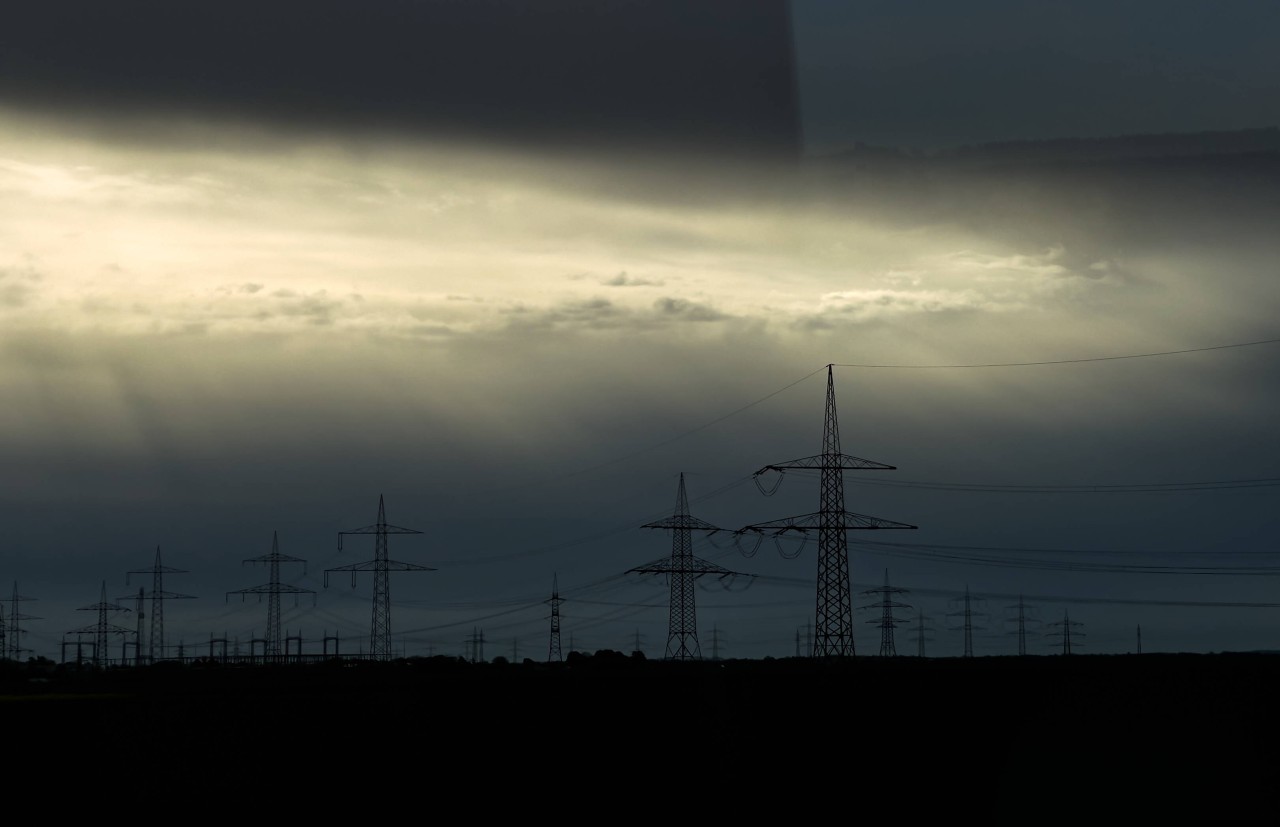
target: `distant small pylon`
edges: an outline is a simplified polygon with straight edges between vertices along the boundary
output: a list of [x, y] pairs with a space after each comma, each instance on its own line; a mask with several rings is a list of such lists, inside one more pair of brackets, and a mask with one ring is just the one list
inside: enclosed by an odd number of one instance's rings
[[894, 608], [912, 608], [909, 604], [893, 601], [892, 595], [906, 593], [907, 589], [891, 587], [889, 583], [888, 568], [884, 573], [884, 586], [875, 589], [865, 590], [862, 594], [879, 594], [883, 598], [878, 602], [862, 608], [881, 608], [881, 617], [867, 622], [876, 623], [881, 627], [881, 643], [879, 653], [882, 657], [897, 656], [894, 639], [894, 628], [903, 621], [896, 618], [893, 613]]
[[558, 590], [558, 574], [553, 576], [553, 586], [551, 598], [547, 601], [551, 606], [551, 626], [548, 662], [559, 662], [563, 660], [561, 649], [560, 615], [559, 608], [564, 599], [560, 597]]

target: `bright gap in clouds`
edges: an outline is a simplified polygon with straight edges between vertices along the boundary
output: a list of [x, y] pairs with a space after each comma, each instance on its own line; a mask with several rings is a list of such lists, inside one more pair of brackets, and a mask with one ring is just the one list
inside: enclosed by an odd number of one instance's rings
[[99, 142], [55, 132], [38, 137], [7, 136], [0, 172], [5, 234], [0, 238], [7, 327], [127, 335], [369, 334], [435, 341], [460, 335], [532, 328], [629, 336], [707, 322], [714, 337], [726, 325], [755, 323], [780, 336], [788, 329], [851, 320], [862, 323], [939, 313], [1044, 312], [1084, 291], [1110, 290], [1105, 260], [1068, 263], [1060, 245], [992, 243], [947, 217], [920, 225], [879, 220], [870, 211], [810, 202], [774, 169], [750, 181], [751, 169], [693, 170], [685, 177], [623, 165], [615, 167], [407, 145], [222, 141], [212, 147]]

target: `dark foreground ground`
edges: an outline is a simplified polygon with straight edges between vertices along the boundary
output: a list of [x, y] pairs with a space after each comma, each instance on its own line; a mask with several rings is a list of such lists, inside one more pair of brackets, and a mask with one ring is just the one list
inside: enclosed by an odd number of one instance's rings
[[827, 818], [827, 805], [860, 822], [863, 808], [886, 808], [903, 819], [951, 811], [959, 822], [1058, 823], [1067, 813], [1102, 820], [1208, 804], [1220, 807], [1223, 820], [1252, 800], [1273, 804], [1280, 789], [1280, 654], [1079, 656], [942, 659], [860, 657], [835, 663], [805, 659], [672, 663], [599, 653], [559, 663], [473, 664], [451, 659], [275, 666], [161, 665], [100, 671], [8, 663], [0, 709], [10, 790], [54, 780], [71, 796], [86, 783], [105, 783], [119, 807], [257, 795], [257, 801], [338, 810], [370, 802], [452, 801], [483, 808], [558, 806], [607, 796], [606, 809], [661, 819], [669, 803], [708, 812], [761, 816], [782, 807]]

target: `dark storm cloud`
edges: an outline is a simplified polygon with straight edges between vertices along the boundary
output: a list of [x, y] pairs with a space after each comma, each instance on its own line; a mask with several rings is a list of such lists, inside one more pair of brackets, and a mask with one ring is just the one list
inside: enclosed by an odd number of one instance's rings
[[848, 147], [855, 140], [878, 144], [936, 147], [989, 141], [1261, 127], [1280, 123], [1280, 53], [1273, 46], [1280, 34], [1280, 6], [1267, 0], [1128, 2], [1025, 3], [1002, 0], [960, 4], [930, 0], [841, 4], [796, 0], [795, 9], [798, 68], [810, 144], [824, 148]]
[[305, 5], [245, 0], [175, 5], [157, 0], [127, 0], [106, 4], [75, 0], [53, 0], [8, 8], [0, 44], [0, 102], [91, 114], [219, 115], [304, 127], [406, 131], [452, 139], [476, 138], [524, 146], [678, 148], [794, 154], [799, 137], [788, 4], [783, 0], [740, 0], [694, 3], [665, 0], [469, 0], [463, 3], [326, 0]]

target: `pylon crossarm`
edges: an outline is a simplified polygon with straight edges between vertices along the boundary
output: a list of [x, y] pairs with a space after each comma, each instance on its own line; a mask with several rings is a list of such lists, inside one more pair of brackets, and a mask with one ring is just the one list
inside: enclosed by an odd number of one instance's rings
[[755, 582], [755, 574], [732, 572], [728, 572], [711, 577], [703, 577], [698, 580], [698, 587], [705, 591], [710, 591], [716, 583], [721, 591], [732, 591], [736, 583], [741, 579], [746, 583], [739, 591], [744, 591]]
[[675, 530], [699, 530], [713, 533], [723, 531], [723, 529], [700, 519], [686, 515], [679, 515], [648, 523], [642, 525], [641, 528], [657, 528]]
[[357, 529], [340, 531], [339, 536], [350, 534], [376, 534], [380, 533], [393, 534], [419, 534], [424, 533], [421, 531], [387, 524], [383, 525], [374, 524]]
[[788, 532], [802, 532], [840, 527], [848, 529], [916, 529], [916, 526], [880, 518], [845, 511], [828, 514], [820, 512], [750, 525], [737, 529], [736, 533], [782, 534]]
[[80, 635], [93, 634], [97, 634], [103, 631], [115, 634], [134, 634], [136, 630], [113, 625], [101, 626], [97, 624], [73, 630], [63, 633]]
[[384, 562], [384, 566], [387, 571], [436, 571], [436, 569], [428, 566], [389, 560]]
[[628, 570], [628, 573], [657, 574], [685, 574], [697, 576], [708, 575], [728, 575], [736, 573], [726, 568], [695, 557], [690, 558], [686, 561], [674, 561], [669, 556], [659, 560]]
[[754, 476], [759, 476], [769, 471], [781, 472], [788, 469], [847, 470], [897, 470], [896, 466], [845, 454], [824, 454], [817, 455], [765, 466], [756, 472]]
[[628, 570], [627, 573], [648, 574], [666, 574], [671, 573], [675, 570], [669, 556]]

